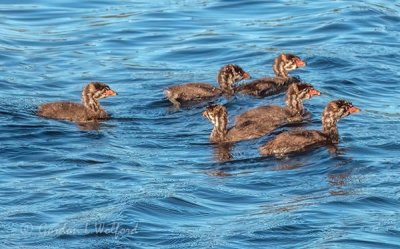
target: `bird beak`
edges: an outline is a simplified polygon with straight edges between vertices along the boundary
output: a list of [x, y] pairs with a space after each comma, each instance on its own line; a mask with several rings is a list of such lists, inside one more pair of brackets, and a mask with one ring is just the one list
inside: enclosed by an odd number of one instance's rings
[[320, 91], [317, 90], [312, 88], [312, 89], [309, 90], [310, 97], [311, 96], [320, 96], [321, 95]]
[[115, 91], [110, 89], [111, 90], [106, 90], [105, 95], [108, 96], [116, 96], [117, 95], [117, 91], [116, 93]]
[[207, 111], [203, 111], [202, 114], [203, 117], [207, 118]]
[[297, 59], [295, 62], [296, 66], [298, 67], [302, 67], [306, 66], [306, 62], [300, 59]]
[[348, 111], [350, 112], [348, 113], [356, 113], [361, 112], [361, 109], [358, 108], [354, 106], [350, 107]]
[[246, 71], [243, 75], [243, 79], [250, 79], [251, 78], [250, 73], [249, 75]]

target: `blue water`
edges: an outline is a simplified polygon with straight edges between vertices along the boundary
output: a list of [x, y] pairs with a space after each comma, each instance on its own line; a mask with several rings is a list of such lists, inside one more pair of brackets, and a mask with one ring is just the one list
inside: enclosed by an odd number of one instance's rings
[[[395, 1], [329, 1], [276, 0], [272, 1], [206, 0], [120, 1], [104, 0], [85, 2], [63, 0], [57, 1], [3, 0], [0, 4], [0, 240], [1, 248], [400, 248], [400, 215], [399, 120], [400, 4]], [[255, 78], [272, 75], [271, 61], [281, 52], [295, 53], [308, 62], [308, 66], [293, 73], [316, 87], [324, 94], [305, 103], [312, 114], [312, 122], [303, 125], [311, 130], [320, 128], [320, 113], [329, 100], [347, 98], [363, 111], [343, 119], [339, 124], [341, 139], [338, 154], [332, 154], [325, 148], [279, 160], [259, 157], [258, 147], [274, 135], [238, 143], [232, 149], [229, 160], [207, 141], [212, 126], [201, 114], [205, 106], [196, 106], [175, 112], [163, 95], [163, 89], [170, 85], [192, 81], [215, 82], [217, 70], [224, 64], [237, 62]], [[34, 112], [40, 103], [61, 100], [79, 101], [81, 88], [89, 81], [107, 82], [119, 95], [102, 101], [102, 105], [114, 117], [93, 131], [71, 123], [38, 118]], [[226, 104], [231, 117], [250, 108], [264, 104], [283, 104], [284, 94], [263, 99], [241, 96], [219, 102]]]

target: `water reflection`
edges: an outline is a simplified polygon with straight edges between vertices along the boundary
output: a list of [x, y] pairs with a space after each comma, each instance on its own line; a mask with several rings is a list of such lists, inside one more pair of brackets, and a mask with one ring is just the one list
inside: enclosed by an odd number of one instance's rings
[[213, 144], [214, 159], [219, 162], [223, 162], [228, 161], [233, 159], [233, 156], [231, 152], [234, 145], [235, 144], [229, 143], [223, 143], [219, 144]]
[[233, 174], [229, 173], [225, 172], [227, 171], [221, 170], [210, 170], [212, 171], [207, 171], [207, 175], [212, 176], [222, 177], [233, 176]]
[[[341, 198], [337, 196], [347, 196], [357, 194], [353, 186], [352, 188], [352, 181], [355, 177], [353, 173], [353, 169], [349, 169], [341, 168], [354, 161], [350, 158], [339, 158], [335, 165], [333, 165], [333, 170], [324, 176], [316, 175], [309, 178], [321, 178], [325, 179], [327, 190], [310, 193], [294, 195], [279, 201], [279, 203], [268, 204], [262, 205], [263, 213], [271, 213], [290, 212], [302, 209], [309, 206], [318, 205], [322, 203], [331, 201], [333, 200], [327, 197], [331, 196]], [[292, 162], [280, 164], [273, 168], [276, 170], [288, 170], [297, 169], [311, 164], [311, 162]], [[308, 181], [300, 182], [300, 185], [296, 186], [296, 189], [308, 189]], [[340, 169], [340, 173], [336, 171]], [[292, 175], [287, 177], [293, 177]]]
[[[346, 171], [342, 171], [345, 169], [341, 169], [344, 167], [348, 164], [352, 163], [354, 159], [350, 158], [340, 158], [340, 160], [335, 164], [336, 168], [336, 170], [340, 170], [340, 172], [332, 172], [327, 174], [327, 181], [330, 187], [330, 192], [329, 190], [330, 195], [334, 196], [337, 195], [347, 195], [354, 194], [355, 190], [353, 189], [349, 189], [350, 182], [351, 184], [351, 179], [355, 179], [355, 177], [353, 173], [353, 169], [346, 169]], [[338, 151], [344, 151], [344, 149], [338, 149]]]
[[297, 163], [292, 163], [294, 164], [288, 163], [284, 163], [276, 165], [276, 166], [272, 169], [277, 171], [286, 170], [292, 170], [297, 169], [304, 166], [305, 164], [306, 163], [299, 162]]
[[352, 191], [350, 190], [346, 190], [345, 187], [347, 186], [351, 172], [344, 172], [342, 173], [328, 174], [327, 176], [327, 180], [330, 186], [331, 186], [331, 190], [329, 191], [330, 195], [348, 195], [352, 193]]
[[98, 131], [100, 129], [101, 123], [97, 121], [92, 121], [94, 122], [84, 122], [78, 123], [76, 124], [78, 128], [84, 131]]
[[[399, 244], [395, 232], [389, 231], [384, 220], [391, 220], [397, 203], [398, 148], [399, 92], [395, 85], [399, 60], [398, 31], [399, 14], [393, 3], [384, 3], [394, 11], [364, 2], [325, 1], [323, 5], [316, 1], [265, 1], [207, 1], [203, 0], [131, 1], [103, 1], [75, 3], [45, 0], [37, 4], [16, 4], [11, 1], [3, 1], [1, 72], [2, 97], [0, 103], [1, 152], [4, 163], [1, 172], [3, 207], [10, 229], [2, 229], [0, 240], [21, 246], [73, 244], [77, 247], [97, 248], [106, 243], [115, 248], [132, 239], [145, 247], [156, 243], [161, 247], [227, 247], [261, 247], [272, 240], [275, 247], [289, 247], [288, 240], [307, 248], [320, 246], [342, 247], [358, 245], [361, 236], [374, 236], [376, 248]], [[166, 110], [173, 105], [162, 95], [162, 90], [171, 85], [193, 80], [215, 83], [215, 69], [227, 63], [244, 64], [255, 77], [268, 76], [272, 71], [270, 64], [273, 56], [281, 52], [292, 52], [304, 55], [310, 66], [298, 72], [302, 79], [317, 85], [326, 95], [306, 105], [313, 116], [306, 128], [320, 128], [319, 115], [329, 98], [348, 98], [370, 110], [369, 114], [342, 121], [339, 126], [343, 139], [340, 145], [351, 149], [323, 147], [313, 151], [280, 159], [259, 156], [258, 147], [268, 138], [220, 146], [204, 144], [211, 130], [210, 124], [199, 115], [203, 104], [169, 114]], [[82, 80], [115, 81], [123, 94], [111, 110], [116, 116], [109, 121], [83, 124], [38, 118], [35, 113], [36, 106], [60, 95], [73, 100]], [[46, 224], [43, 229], [56, 227], [65, 220], [66, 225], [74, 216], [90, 224], [120, 222], [122, 229], [139, 221], [139, 233], [132, 237], [122, 235], [88, 234], [67, 237], [38, 234], [28, 236], [12, 225], [23, 223]], [[281, 97], [260, 99], [237, 96], [233, 101], [221, 97], [216, 103], [227, 104], [232, 114], [262, 105], [283, 103]]]

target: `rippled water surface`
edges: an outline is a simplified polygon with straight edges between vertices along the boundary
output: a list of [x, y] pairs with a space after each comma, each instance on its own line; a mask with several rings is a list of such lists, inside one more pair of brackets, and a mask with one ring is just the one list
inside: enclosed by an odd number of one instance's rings
[[[63, 0], [59, 1], [3, 0], [0, 4], [0, 160], [0, 248], [301, 248], [400, 248], [400, 216], [399, 119], [400, 5], [394, 1], [328, 1], [267, 1], [209, 0], [118, 1], [104, 0], [83, 2]], [[233, 147], [230, 160], [208, 141], [211, 125], [201, 114], [205, 106], [200, 105], [175, 111], [164, 97], [162, 90], [171, 85], [191, 81], [215, 82], [217, 70], [226, 63], [238, 63], [255, 78], [272, 74], [271, 61], [281, 52], [295, 53], [307, 61], [308, 66], [293, 73], [316, 87], [324, 94], [305, 103], [312, 114], [312, 121], [302, 126], [309, 128], [320, 128], [320, 113], [329, 100], [341, 98], [350, 100], [363, 111], [344, 119], [339, 124], [341, 139], [338, 154], [332, 154], [325, 148], [282, 159], [263, 158], [258, 153], [258, 147], [279, 132], [293, 127], [283, 127], [272, 135], [238, 143]], [[40, 118], [35, 115], [36, 107], [41, 103], [60, 100], [79, 101], [81, 88], [89, 81], [107, 82], [119, 95], [101, 102], [112, 118], [93, 130], [71, 123]], [[219, 100], [227, 106], [230, 118], [252, 107], [270, 103], [283, 104], [284, 94], [262, 99], [243, 96]]]

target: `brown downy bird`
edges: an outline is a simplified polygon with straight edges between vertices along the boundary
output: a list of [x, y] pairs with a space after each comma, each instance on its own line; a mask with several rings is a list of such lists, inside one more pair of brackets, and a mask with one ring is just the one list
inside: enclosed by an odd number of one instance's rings
[[286, 95], [286, 106], [277, 106], [273, 105], [261, 106], [250, 110], [243, 113], [239, 115], [235, 118], [235, 126], [241, 126], [249, 122], [258, 122], [263, 129], [268, 133], [281, 126], [290, 123], [300, 122], [303, 121], [307, 113], [304, 107], [303, 102], [315, 96], [319, 96], [321, 93], [312, 86], [308, 84], [298, 83], [294, 83], [289, 86]]
[[164, 92], [169, 101], [173, 103], [175, 107], [179, 108], [182, 103], [195, 102], [206, 101], [219, 96], [223, 94], [230, 95], [234, 94], [233, 84], [241, 80], [250, 78], [250, 75], [241, 68], [239, 65], [229, 64], [222, 67], [219, 71], [217, 77], [219, 88], [207, 83], [189, 83], [168, 87]]
[[221, 105], [210, 105], [205, 110], [202, 115], [208, 119], [214, 126], [209, 138], [212, 143], [226, 143], [257, 138], [263, 135], [262, 131], [258, 131], [258, 122], [250, 122], [244, 125], [240, 126], [235, 126], [228, 129], [227, 127], [228, 123], [228, 115], [227, 111], [225, 107]]
[[66, 120], [80, 122], [94, 121], [108, 118], [108, 115], [105, 110], [102, 109], [99, 103], [99, 100], [110, 96], [115, 96], [118, 94], [107, 85], [99, 82], [91, 82], [85, 86], [82, 92], [82, 104], [78, 103], [68, 102], [61, 102], [47, 103], [39, 106], [37, 113], [40, 116], [48, 118]]
[[291, 54], [281, 54], [275, 58], [273, 66], [273, 70], [275, 74], [275, 77], [267, 77], [258, 79], [246, 84], [241, 85], [235, 88], [235, 92], [261, 97], [270, 96], [282, 92], [286, 90], [289, 84], [297, 82], [301, 82], [297, 78], [289, 76], [288, 72], [297, 69], [297, 68], [306, 66], [306, 63], [299, 57], [295, 55]]
[[322, 131], [314, 130], [305, 130], [289, 131], [281, 133], [273, 139], [260, 147], [260, 154], [267, 156], [281, 156], [292, 153], [305, 151], [314, 147], [336, 144], [339, 142], [339, 136], [337, 126], [337, 122], [342, 118], [354, 113], [360, 112], [361, 110], [353, 105], [352, 103], [344, 100], [336, 100], [328, 103], [322, 114]]

